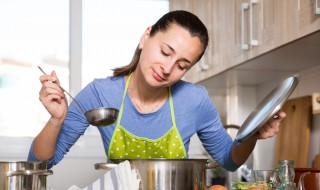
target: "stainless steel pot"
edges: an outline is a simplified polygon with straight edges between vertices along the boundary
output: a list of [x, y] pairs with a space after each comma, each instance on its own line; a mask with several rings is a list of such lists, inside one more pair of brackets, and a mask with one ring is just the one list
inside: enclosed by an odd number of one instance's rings
[[[216, 167], [219, 165], [215, 162], [210, 162], [206, 159], [128, 159], [132, 167], [138, 171], [141, 177], [140, 189], [145, 190], [206, 190], [206, 169], [211, 169]], [[111, 160], [107, 163], [95, 163], [95, 169], [111, 169], [115, 167], [118, 163], [125, 161], [120, 159], [118, 160]]]
[[47, 170], [47, 162], [31, 162], [21, 161], [19, 162], [0, 162], [0, 189], [3, 190], [46, 190], [46, 177], [53, 174], [52, 170]]

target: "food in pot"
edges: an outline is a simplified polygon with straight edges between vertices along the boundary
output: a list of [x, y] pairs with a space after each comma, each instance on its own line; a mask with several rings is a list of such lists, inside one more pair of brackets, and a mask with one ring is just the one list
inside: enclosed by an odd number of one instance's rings
[[272, 190], [271, 185], [269, 182], [265, 181], [261, 181], [257, 182], [236, 182], [232, 184], [232, 190]]

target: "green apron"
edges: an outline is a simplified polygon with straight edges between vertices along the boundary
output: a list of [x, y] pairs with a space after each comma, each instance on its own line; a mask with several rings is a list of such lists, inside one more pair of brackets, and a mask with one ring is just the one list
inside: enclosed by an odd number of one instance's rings
[[129, 76], [126, 82], [125, 88], [120, 109], [116, 126], [109, 146], [108, 153], [108, 159], [139, 159], [162, 158], [179, 159], [187, 157], [186, 151], [182, 140], [179, 132], [176, 126], [171, 90], [169, 88], [169, 96], [171, 116], [173, 125], [168, 132], [161, 137], [157, 139], [149, 139], [144, 137], [140, 137], [133, 134], [128, 131], [120, 124], [121, 122], [125, 98], [131, 75]]

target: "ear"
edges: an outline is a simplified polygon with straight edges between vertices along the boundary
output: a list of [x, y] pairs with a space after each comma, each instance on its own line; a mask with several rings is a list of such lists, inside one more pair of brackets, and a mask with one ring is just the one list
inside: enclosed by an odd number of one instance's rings
[[139, 44], [139, 48], [140, 50], [143, 49], [144, 45], [149, 38], [150, 36], [151, 29], [152, 29], [150, 25], [145, 31], [141, 37], [140, 40]]

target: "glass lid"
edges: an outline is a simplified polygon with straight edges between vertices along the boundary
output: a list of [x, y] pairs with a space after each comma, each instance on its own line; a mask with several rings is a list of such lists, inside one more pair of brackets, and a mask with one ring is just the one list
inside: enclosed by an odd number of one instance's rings
[[237, 134], [236, 139], [241, 142], [244, 142], [250, 138], [254, 134], [272, 117], [276, 117], [275, 113], [276, 114], [284, 104], [290, 95], [291, 95], [298, 83], [298, 76], [293, 76], [288, 78], [281, 83], [268, 94], [258, 105], [253, 112], [249, 115], [240, 128]]

